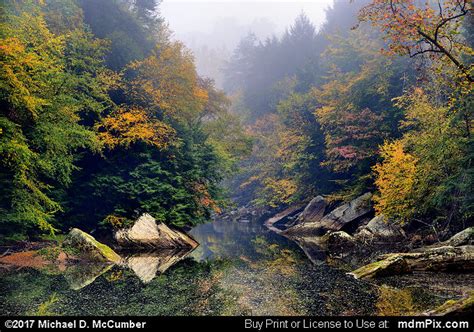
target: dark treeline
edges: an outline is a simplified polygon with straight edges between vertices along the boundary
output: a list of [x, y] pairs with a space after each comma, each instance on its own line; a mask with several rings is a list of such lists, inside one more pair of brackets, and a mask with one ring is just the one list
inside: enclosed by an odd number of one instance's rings
[[192, 225], [207, 220], [213, 211], [218, 211], [224, 202], [219, 182], [234, 169], [236, 160], [249, 149], [250, 142], [241, 131], [239, 120], [228, 112], [229, 102], [226, 96], [214, 88], [212, 81], [198, 77], [191, 55], [181, 43], [170, 41], [169, 32], [158, 14], [157, 0], [48, 0], [44, 1], [13, 0], [1, 2], [0, 91], [0, 234], [5, 238], [20, 238], [40, 232], [51, 233], [73, 226], [89, 230], [111, 226], [120, 227], [145, 210], [157, 219], [178, 226]]
[[[385, 1], [350, 1], [337, 0], [327, 12], [327, 20], [318, 32], [305, 14], [300, 15], [283, 36], [260, 41], [251, 35], [243, 39], [226, 68], [225, 89], [235, 97], [234, 110], [243, 116], [254, 141], [253, 154], [242, 163], [242, 171], [231, 184], [235, 190], [235, 198], [242, 204], [281, 206], [305, 200], [318, 194], [323, 194], [334, 200], [347, 200], [368, 191], [375, 192], [376, 211], [386, 215], [394, 222], [412, 222], [433, 227], [439, 232], [462, 228], [472, 221], [473, 202], [472, 79], [472, 10], [468, 2], [449, 1], [440, 9], [406, 0], [393, 8]], [[428, 36], [436, 37], [438, 41], [419, 35], [420, 31]]]

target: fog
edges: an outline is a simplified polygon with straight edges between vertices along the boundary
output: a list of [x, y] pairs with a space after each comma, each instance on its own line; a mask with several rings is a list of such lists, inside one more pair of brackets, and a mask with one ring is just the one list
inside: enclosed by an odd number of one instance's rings
[[184, 0], [163, 0], [160, 6], [161, 14], [165, 19], [174, 33], [173, 37], [184, 42], [195, 54], [197, 67], [201, 75], [210, 77], [216, 80], [217, 85], [221, 86], [221, 67], [228, 58], [241, 38], [252, 32], [260, 39], [264, 39], [273, 35], [280, 36], [293, 22], [298, 15], [304, 12], [316, 27], [320, 27], [325, 18], [325, 9], [332, 4], [334, 0], [300, 0], [291, 2], [270, 0], [244, 1], [222, 0], [218, 1]]

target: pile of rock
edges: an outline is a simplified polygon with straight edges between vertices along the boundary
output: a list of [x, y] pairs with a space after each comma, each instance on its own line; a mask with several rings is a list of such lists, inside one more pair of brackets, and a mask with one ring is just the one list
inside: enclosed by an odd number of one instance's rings
[[76, 228], [71, 230], [62, 245], [73, 250], [84, 263], [71, 268], [65, 276], [72, 288], [77, 290], [90, 284], [100, 275], [104, 273], [116, 264], [130, 268], [145, 283], [151, 281], [157, 273], [162, 273], [170, 267], [185, 257], [190, 252], [199, 245], [192, 237], [181, 231], [171, 228], [163, 223], [156, 221], [150, 214], [142, 214], [130, 228], [118, 230], [114, 235], [120, 255], [107, 245], [98, 241], [92, 236]]
[[373, 208], [371, 202], [372, 193], [367, 193], [359, 197], [334, 209], [327, 214], [328, 204], [322, 196], [318, 196], [311, 200], [296, 220], [297, 221], [295, 225], [285, 230], [283, 234], [290, 237], [313, 236], [323, 235], [328, 233], [342, 230], [347, 231], [352, 231], [356, 229], [361, 225], [366, 223], [370, 220], [370, 216], [373, 215]]
[[474, 227], [465, 229], [448, 240], [437, 245], [423, 248], [407, 253], [393, 253], [380, 256], [378, 261], [372, 263], [361, 267], [350, 274], [356, 278], [361, 279], [367, 279], [390, 275], [409, 273], [415, 271], [462, 271], [466, 272], [474, 270], [474, 247], [472, 243], [474, 239]]
[[[267, 227], [295, 241], [306, 252], [316, 253], [314, 260], [322, 256], [324, 251], [332, 255], [336, 255], [366, 248], [368, 243], [382, 245], [386, 243], [393, 243], [405, 239], [405, 233], [400, 226], [385, 219], [383, 215], [376, 216], [372, 203], [372, 193], [366, 193], [354, 199], [331, 209], [331, 205], [321, 196], [316, 196], [303, 208], [297, 205], [290, 207], [264, 222]], [[285, 229], [277, 229], [274, 225], [284, 218], [288, 219]]]

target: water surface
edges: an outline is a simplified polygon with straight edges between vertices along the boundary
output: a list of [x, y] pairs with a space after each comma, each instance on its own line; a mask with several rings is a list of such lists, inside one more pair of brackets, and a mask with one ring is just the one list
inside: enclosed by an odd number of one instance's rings
[[[331, 261], [311, 261], [295, 243], [268, 230], [257, 221], [233, 221], [217, 220], [211, 223], [198, 226], [190, 232], [201, 245], [191, 253], [173, 252], [143, 254], [130, 258], [128, 266], [89, 265], [85, 266], [71, 266], [62, 271], [57, 269], [9, 268], [0, 268], [0, 313], [4, 315], [240, 315], [369, 315], [385, 314], [396, 315], [415, 314], [434, 307], [451, 298], [461, 297], [464, 287], [472, 287], [472, 277], [463, 275], [421, 275], [381, 280], [377, 284], [356, 280], [346, 274], [344, 268], [334, 266]], [[427, 279], [432, 287], [426, 287]]]

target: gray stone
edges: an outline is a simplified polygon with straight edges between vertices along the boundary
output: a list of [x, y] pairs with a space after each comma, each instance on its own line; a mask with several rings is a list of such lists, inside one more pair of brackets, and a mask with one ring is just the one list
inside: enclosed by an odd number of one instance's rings
[[145, 213], [137, 219], [131, 228], [119, 230], [115, 234], [115, 238], [118, 244], [123, 247], [150, 248], [196, 248], [199, 244], [194, 239], [185, 233], [171, 228], [161, 222], [157, 222], [151, 215]]
[[469, 245], [473, 245], [474, 243], [474, 227], [469, 227], [451, 237], [451, 238], [444, 242], [444, 245], [456, 246]]
[[332, 232], [323, 237], [326, 238], [326, 247], [329, 253], [334, 254], [343, 253], [347, 253], [351, 251], [358, 246], [358, 242], [354, 237], [343, 231]]
[[386, 221], [383, 215], [379, 215], [371, 219], [368, 224], [359, 228], [356, 235], [357, 238], [383, 239], [391, 239], [402, 238], [406, 236], [402, 228], [397, 224]]
[[298, 224], [306, 222], [317, 222], [321, 220], [324, 216], [327, 205], [325, 199], [321, 196], [315, 196], [309, 203], [298, 217], [295, 224]]
[[323, 235], [329, 231], [338, 231], [346, 227], [346, 228], [350, 226], [355, 229], [364, 221], [364, 217], [366, 217], [373, 213], [373, 208], [371, 202], [372, 193], [367, 193], [347, 203], [342, 205], [332, 211], [319, 220], [314, 222], [304, 222], [287, 229], [282, 234], [292, 237], [298, 236]]

